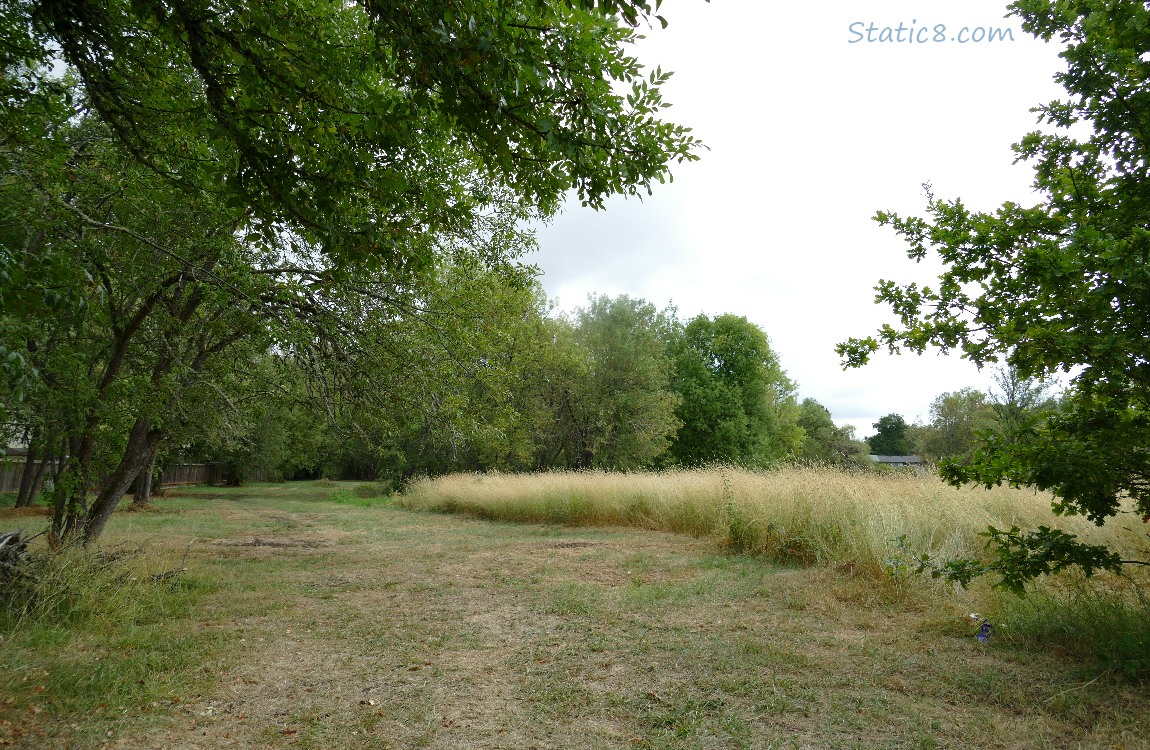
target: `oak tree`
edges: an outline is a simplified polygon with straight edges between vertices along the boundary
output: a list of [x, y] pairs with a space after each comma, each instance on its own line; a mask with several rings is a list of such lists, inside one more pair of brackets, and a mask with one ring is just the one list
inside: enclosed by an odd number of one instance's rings
[[[1038, 201], [1030, 205], [1008, 202], [992, 212], [971, 211], [960, 199], [942, 200], [927, 189], [926, 218], [879, 212], [875, 218], [906, 240], [911, 260], [936, 254], [944, 267], [936, 286], [880, 282], [877, 296], [899, 316], [900, 326], [885, 326], [876, 337], [852, 339], [838, 348], [848, 366], [859, 366], [878, 348], [921, 352], [930, 346], [959, 353], [977, 364], [1006, 362], [1024, 379], [1064, 374], [1071, 380], [1060, 410], [1042, 422], [992, 438], [967, 464], [947, 467], [943, 474], [954, 483], [1026, 485], [1053, 492], [1057, 514], [1080, 514], [1100, 525], [1125, 510], [1150, 519], [1150, 274], [1150, 7], [1130, 0], [1020, 0], [1009, 6], [1026, 31], [1045, 41], [1059, 40], [1066, 69], [1056, 75], [1067, 96], [1035, 109], [1048, 128], [1028, 134], [1014, 147], [1019, 159], [1033, 164]], [[1030, 532], [989, 530], [998, 557], [990, 567], [1002, 575], [1002, 584], [1018, 590], [1035, 576], [1076, 565], [1086, 571], [1120, 568], [1124, 560], [1114, 551], [1077, 541], [1072, 535], [1044, 527]]]

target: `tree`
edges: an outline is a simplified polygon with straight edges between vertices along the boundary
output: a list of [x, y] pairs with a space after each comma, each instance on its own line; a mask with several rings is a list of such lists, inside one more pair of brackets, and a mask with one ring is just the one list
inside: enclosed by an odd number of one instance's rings
[[511, 257], [491, 236], [519, 220], [552, 213], [569, 188], [597, 208], [612, 193], [634, 193], [668, 177], [669, 163], [693, 158], [698, 143], [684, 128], [658, 120], [665, 72], [646, 73], [626, 50], [637, 38], [635, 26], [656, 16], [647, 2], [621, 0], [598, 2], [329, 3], [312, 0], [134, 2], [8, 4], [0, 9], [0, 151], [0, 280], [0, 389], [6, 414], [29, 402], [28, 424], [58, 438], [55, 490], [54, 536], [95, 540], [125, 490], [149, 465], [164, 437], [245, 357], [270, 345], [318, 349], [344, 363], [366, 359], [330, 331], [348, 332], [368, 317], [393, 333], [415, 317], [436, 275], [464, 247], [487, 269]]
[[627, 51], [656, 12], [643, 0], [598, 2], [458, 0], [327, 2], [320, 0], [174, 0], [118, 0], [64, 3], [21, 0], [0, 9], [0, 66], [5, 70], [0, 122], [18, 141], [29, 142], [40, 132], [19, 114], [51, 97], [61, 68], [76, 73], [84, 101], [136, 160], [187, 190], [217, 193], [222, 203], [250, 208], [249, 227], [269, 236], [288, 229], [343, 263], [376, 262], [396, 271], [417, 271], [435, 256], [435, 237], [465, 234], [493, 201], [491, 187], [509, 191], [543, 215], [551, 215], [571, 188], [585, 204], [599, 207], [611, 193], [636, 193], [668, 178], [668, 163], [692, 159], [699, 144], [685, 128], [659, 120], [667, 72], [647, 72]]
[[217, 463], [221, 482], [237, 486], [248, 481], [271, 481], [321, 478], [327, 459], [337, 451], [322, 406], [309, 396], [302, 368], [284, 350], [255, 352], [213, 385], [215, 398], [205, 403], [200, 414], [185, 414], [179, 429], [170, 431], [160, 457], [172, 463]]
[[993, 377], [998, 389], [990, 391], [989, 402], [1001, 432], [1008, 436], [1021, 436], [1038, 423], [1045, 420], [1057, 407], [1057, 402], [1050, 394], [1051, 386], [1047, 383], [1033, 379], [1022, 378], [1015, 367], [1007, 365], [996, 370]]
[[[74, 535], [86, 540], [97, 537], [120, 498], [141, 471], [168, 425], [178, 420], [179, 405], [235, 344], [262, 334], [261, 326], [249, 313], [268, 283], [235, 261], [237, 212], [219, 205], [210, 195], [189, 196], [125, 159], [99, 123], [83, 118], [54, 125], [48, 135], [24, 149], [0, 152], [6, 178], [0, 189], [0, 205], [17, 208], [5, 212], [4, 293], [0, 301], [2, 346], [26, 354], [22, 388], [9, 394], [9, 403], [24, 403], [55, 455], [62, 457], [54, 478], [53, 537], [58, 540]], [[101, 488], [89, 504], [88, 489], [98, 484]]]
[[909, 434], [909, 426], [901, 415], [891, 413], [881, 418], [872, 425], [876, 430], [876, 434], [866, 439], [871, 453], [878, 455], [892, 455], [899, 456], [910, 455], [913, 449]]
[[381, 477], [398, 480], [417, 474], [435, 475], [449, 472], [519, 469], [533, 451], [519, 396], [540, 342], [533, 338], [542, 297], [532, 270], [524, 267], [512, 269], [489, 268], [475, 258], [458, 257], [454, 265], [446, 265], [421, 294], [419, 304], [399, 316], [383, 315], [353, 334], [365, 359], [354, 367], [354, 379], [340, 387], [344, 416], [336, 421], [343, 435], [354, 436], [357, 449], [354, 463], [372, 463]]
[[839, 427], [835, 425], [828, 409], [814, 399], [806, 398], [799, 406], [797, 425], [802, 428], [804, 435], [799, 457], [809, 461], [829, 464], [850, 465], [869, 465], [866, 446], [854, 438], [854, 427], [850, 425]]
[[668, 322], [651, 303], [624, 295], [614, 298], [599, 295], [590, 297], [587, 306], [576, 313], [576, 339], [588, 357], [588, 376], [578, 409], [582, 412], [585, 425], [580, 466], [630, 470], [648, 467], [667, 450], [680, 423], [675, 414], [680, 399], [670, 387], [672, 363], [665, 355], [664, 331]]
[[680, 424], [674, 414], [679, 401], [671, 386], [672, 364], [665, 352], [665, 332], [669, 324], [670, 313], [657, 311], [651, 303], [623, 295], [615, 298], [594, 294], [571, 316], [547, 320], [540, 330], [545, 345], [536, 351], [520, 385], [524, 398], [520, 400], [521, 412], [529, 423], [536, 449], [535, 468], [597, 468], [622, 471], [648, 468], [665, 454]]
[[[885, 280], [878, 285], [879, 297], [897, 312], [901, 326], [885, 326], [876, 338], [852, 339], [838, 348], [848, 366], [860, 365], [881, 346], [920, 352], [929, 346], [958, 351], [976, 363], [1005, 362], [1023, 380], [1067, 373], [1072, 377], [1059, 412], [1014, 434], [1001, 431], [965, 465], [948, 467], [944, 474], [954, 483], [1029, 485], [1055, 493], [1057, 514], [1081, 514], [1100, 525], [1117, 514], [1127, 498], [1138, 515], [1150, 516], [1150, 355], [1150, 279], [1145, 272], [1150, 253], [1150, 62], [1147, 57], [1150, 10], [1144, 3], [1094, 0], [1020, 0], [1009, 7], [1027, 31], [1044, 40], [1061, 39], [1067, 68], [1056, 76], [1068, 96], [1036, 109], [1050, 129], [1027, 134], [1014, 148], [1019, 158], [1033, 163], [1040, 201], [1028, 207], [1011, 202], [990, 213], [972, 212], [959, 200], [940, 200], [927, 188], [927, 219], [880, 212], [875, 217], [909, 242], [908, 255], [916, 261], [935, 251], [944, 265], [937, 287], [900, 286]], [[991, 532], [999, 547], [996, 567], [1005, 585], [1018, 589], [1035, 576], [1078, 564], [1088, 574], [1100, 568], [1119, 569], [1119, 555], [1049, 529], [1024, 532]]]
[[559, 467], [568, 468], [636, 469], [648, 467], [665, 452], [678, 424], [673, 413], [678, 400], [668, 385], [671, 368], [661, 336], [664, 316], [643, 300], [595, 296], [571, 317], [548, 318], [549, 307], [536, 279], [523, 269], [519, 279], [474, 265], [447, 269], [422, 294], [419, 310], [383, 317], [359, 315], [355, 338], [362, 360], [350, 368], [332, 362], [326, 351], [306, 359], [340, 434], [334, 448], [344, 474], [366, 474], [398, 479], [417, 474], [437, 475], [451, 471], [524, 470]]
[[684, 466], [696, 466], [714, 462], [726, 462], [755, 467], [769, 466], [798, 453], [803, 437], [797, 422], [798, 411], [794, 395], [795, 386], [782, 369], [765, 333], [744, 317], [727, 314], [713, 318], [700, 314], [675, 333], [671, 347], [675, 368], [673, 384], [681, 399], [676, 415], [682, 423], [671, 449], [671, 457]]
[[933, 461], [941, 459], [966, 460], [979, 444], [981, 433], [990, 429], [995, 425], [995, 413], [988, 402], [986, 394], [971, 388], [965, 388], [955, 392], [942, 393], [932, 403], [930, 409], [931, 422], [920, 429], [916, 444], [919, 454]]

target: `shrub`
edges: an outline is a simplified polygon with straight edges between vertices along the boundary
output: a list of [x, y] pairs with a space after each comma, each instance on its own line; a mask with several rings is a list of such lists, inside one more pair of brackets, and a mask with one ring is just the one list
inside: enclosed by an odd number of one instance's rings
[[39, 624], [55, 627], [76, 626], [94, 618], [130, 622], [138, 609], [152, 604], [160, 584], [178, 579], [177, 570], [149, 573], [144, 565], [131, 570], [127, 564], [141, 556], [142, 550], [136, 550], [100, 551], [69, 549], [56, 553], [38, 552], [27, 555], [18, 564], [8, 567], [0, 580], [0, 632], [12, 632], [22, 627]]
[[368, 483], [362, 483], [355, 486], [352, 491], [355, 496], [361, 498], [375, 498], [387, 495], [390, 489], [388, 485], [382, 482], [370, 482]]

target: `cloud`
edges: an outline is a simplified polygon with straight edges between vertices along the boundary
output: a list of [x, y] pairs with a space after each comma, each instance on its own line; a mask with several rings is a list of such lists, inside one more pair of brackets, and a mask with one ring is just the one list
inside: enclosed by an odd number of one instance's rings
[[691, 262], [694, 251], [683, 231], [679, 219], [685, 212], [680, 195], [670, 188], [643, 199], [615, 197], [609, 200], [605, 210], [595, 211], [581, 207], [576, 203], [555, 218], [551, 224], [536, 228], [540, 250], [526, 257], [524, 261], [539, 265], [544, 271], [543, 283], [550, 296], [558, 296], [562, 309], [582, 306], [588, 293], [625, 294], [646, 298], [660, 306], [670, 300], [660, 296], [661, 286], [658, 281], [667, 271]]
[[[973, 209], [990, 210], [1005, 200], [1032, 201], [1030, 169], [1013, 163], [1010, 145], [1036, 126], [1030, 107], [1060, 95], [1050, 76], [1061, 67], [1056, 47], [1031, 40], [1014, 21], [1004, 21], [1005, 3], [985, 1], [916, 2], [839, 0], [820, 4], [686, 3], [665, 9], [671, 28], [652, 32], [639, 51], [642, 58], [677, 72], [665, 90], [671, 120], [691, 125], [710, 148], [697, 163], [676, 166], [674, 183], [660, 186], [645, 201], [614, 199], [600, 213], [574, 205], [538, 233], [540, 252], [527, 259], [543, 268], [543, 286], [567, 309], [583, 304], [589, 292], [640, 296], [660, 306], [674, 300], [682, 317], [729, 312], [746, 316], [766, 331], [802, 395], [819, 399], [840, 422], [850, 421], [865, 436], [879, 416], [892, 412], [925, 419], [934, 396], [966, 386], [988, 388], [989, 376], [956, 357], [881, 357], [863, 370], [842, 372], [833, 346], [848, 337], [869, 335], [892, 315], [873, 301], [878, 279], [931, 284], [940, 269], [930, 262], [911, 263], [899, 238], [870, 219], [878, 209], [920, 214], [925, 204], [922, 183], [930, 180], [938, 197], [960, 197]], [[1000, 45], [848, 44], [848, 24], [858, 20], [889, 25], [943, 25], [955, 32], [966, 26], [1014, 26], [1016, 41]]]

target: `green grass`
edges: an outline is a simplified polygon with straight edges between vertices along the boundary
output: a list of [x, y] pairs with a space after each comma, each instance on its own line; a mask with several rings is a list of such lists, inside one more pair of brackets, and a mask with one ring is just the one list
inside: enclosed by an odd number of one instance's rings
[[1139, 587], [1111, 580], [1104, 585], [1077, 577], [1068, 577], [1058, 582], [1047, 584], [1023, 598], [1007, 595], [998, 596], [987, 610], [996, 625], [996, 637], [1031, 650], [1054, 650], [1085, 663], [1134, 678], [1150, 678], [1150, 600]]
[[154, 703], [213, 683], [212, 666], [227, 647], [214, 633], [194, 627], [194, 613], [204, 597], [220, 589], [216, 580], [187, 574], [153, 580], [167, 571], [158, 568], [174, 563], [169, 557], [144, 554], [119, 560], [92, 553], [72, 551], [51, 558], [40, 554], [25, 566], [26, 581], [7, 581], [0, 589], [0, 633], [4, 637], [2, 664], [5, 712], [103, 718], [95, 729], [90, 722], [78, 721], [74, 739], [92, 743], [110, 731], [116, 734], [124, 713], [149, 713]]
[[[387, 504], [362, 507], [332, 500], [356, 484], [289, 483], [238, 489], [190, 489], [158, 500], [152, 513], [117, 513], [109, 526], [106, 548], [124, 549], [138, 542], [144, 553], [118, 562], [127, 580], [110, 568], [80, 573], [82, 560], [67, 558], [74, 574], [67, 605], [5, 622], [0, 656], [0, 747], [143, 748], [163, 747], [386, 748], [485, 746], [511, 748], [927, 748], [1146, 747], [1144, 721], [1150, 702], [1141, 673], [1117, 665], [1130, 654], [1099, 641], [1081, 648], [1090, 624], [1123, 611], [1108, 600], [1096, 607], [1068, 582], [1027, 600], [1025, 610], [981, 586], [966, 592], [912, 585], [836, 564], [799, 566], [732, 550], [721, 536], [672, 534], [646, 529], [508, 523], [409, 511]], [[988, 644], [978, 644], [972, 610], [1002, 625]], [[150, 574], [183, 567], [186, 573], [153, 584]]]

